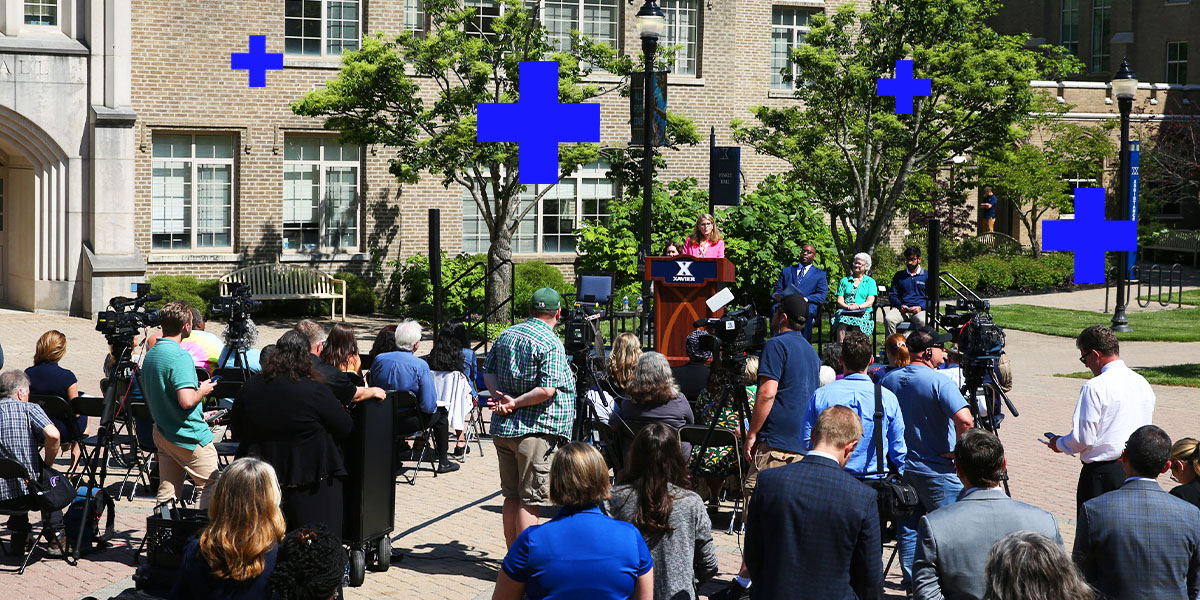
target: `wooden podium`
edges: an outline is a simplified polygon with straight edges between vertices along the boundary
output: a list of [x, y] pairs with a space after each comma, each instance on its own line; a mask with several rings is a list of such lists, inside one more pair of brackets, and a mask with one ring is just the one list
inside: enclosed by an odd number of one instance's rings
[[674, 257], [646, 257], [645, 278], [654, 282], [655, 344], [657, 351], [665, 355], [673, 366], [686, 363], [688, 359], [686, 352], [686, 336], [695, 329], [694, 322], [699, 319], [722, 316], [723, 310], [711, 313], [704, 302], [726, 284], [734, 281], [735, 271], [733, 263], [723, 258], [704, 259], [681, 255]]

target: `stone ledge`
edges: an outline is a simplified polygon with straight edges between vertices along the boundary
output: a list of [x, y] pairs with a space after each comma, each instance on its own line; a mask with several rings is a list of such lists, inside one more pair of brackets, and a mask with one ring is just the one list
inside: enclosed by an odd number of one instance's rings
[[366, 261], [368, 257], [365, 253], [284, 253], [279, 256], [279, 262], [284, 263], [302, 263], [325, 262], [345, 262]]
[[131, 108], [113, 108], [97, 105], [92, 105], [93, 118], [96, 125], [102, 127], [133, 127], [136, 122], [137, 116], [136, 112]]
[[147, 258], [147, 262], [153, 264], [178, 263], [193, 263], [197, 262], [216, 263], [235, 263], [240, 262], [243, 258], [242, 253], [152, 253]]
[[74, 56], [88, 56], [91, 52], [80, 42], [62, 35], [39, 35], [33, 36], [4, 37], [0, 38], [0, 53], [21, 54], [63, 55]]

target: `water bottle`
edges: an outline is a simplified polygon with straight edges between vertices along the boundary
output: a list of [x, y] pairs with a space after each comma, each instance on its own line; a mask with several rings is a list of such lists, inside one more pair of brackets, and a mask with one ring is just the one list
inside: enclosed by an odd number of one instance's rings
[[629, 301], [629, 297], [627, 293], [623, 298], [622, 305], [622, 312], [628, 312], [630, 304]]
[[636, 299], [636, 304], [637, 312], [642, 314], [643, 310], [643, 297], [639, 294]]

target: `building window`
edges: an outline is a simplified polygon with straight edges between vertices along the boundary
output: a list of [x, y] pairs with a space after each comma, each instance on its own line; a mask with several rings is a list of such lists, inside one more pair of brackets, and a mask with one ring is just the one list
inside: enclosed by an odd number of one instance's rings
[[360, 42], [360, 0], [285, 0], [285, 54], [315, 56], [335, 56], [347, 51], [358, 50]]
[[1091, 54], [1090, 71], [1096, 73], [1110, 71], [1110, 39], [1112, 35], [1111, 28], [1111, 0], [1093, 0], [1092, 9]]
[[782, 70], [790, 65], [791, 51], [802, 43], [810, 28], [810, 19], [817, 11], [804, 9], [775, 7], [773, 11], [772, 20], [771, 69], [771, 88], [789, 90], [794, 88], [794, 83], [797, 79], [794, 74], [789, 78], [784, 77]]
[[545, 0], [541, 5], [541, 21], [547, 28], [549, 38], [556, 49], [566, 52], [571, 50], [571, 31], [576, 30], [594, 41], [607, 44], [616, 49], [617, 43], [619, 10], [617, 0]]
[[353, 251], [358, 249], [359, 215], [358, 189], [359, 175], [359, 151], [355, 145], [341, 144], [332, 138], [288, 136], [284, 144], [283, 248], [286, 251], [316, 252], [321, 251]]
[[30, 25], [40, 25], [57, 26], [58, 22], [58, 0], [25, 0], [24, 5], [24, 23]]
[[493, 36], [493, 22], [502, 15], [505, 5], [495, 0], [465, 0], [466, 7], [475, 9], [474, 15], [466, 22], [466, 35], [474, 37], [487, 38]]
[[682, 46], [676, 54], [674, 67], [671, 73], [686, 75], [698, 75], [699, 39], [699, 23], [700, 17], [699, 0], [663, 0], [661, 7], [666, 17], [666, 30], [660, 45], [667, 46]]
[[1166, 71], [1166, 77], [1165, 82], [1169, 84], [1187, 84], [1187, 64], [1188, 42], [1183, 41], [1181, 42], [1167, 42]]
[[1078, 54], [1079, 22], [1079, 0], [1062, 0], [1061, 9], [1060, 42], [1063, 47], [1073, 56]]
[[151, 229], [153, 250], [186, 250], [195, 248], [218, 249], [232, 247], [234, 135], [153, 134]]
[[[522, 220], [512, 242], [512, 251], [517, 254], [554, 253], [571, 253], [575, 251], [575, 233], [584, 222], [592, 221], [607, 222], [609, 215], [609, 203], [615, 195], [614, 183], [606, 175], [609, 168], [608, 162], [598, 161], [581, 167], [571, 177], [563, 179], [545, 194], [539, 206], [531, 210]], [[463, 204], [463, 251], [469, 253], [483, 253], [488, 251], [490, 244], [488, 229], [469, 190], [464, 189]], [[538, 186], [527, 186], [526, 191], [520, 195], [520, 211], [529, 207], [540, 190]]]
[[428, 30], [429, 25], [427, 21], [427, 15], [424, 8], [423, 0], [404, 0], [404, 27], [406, 31], [413, 32], [419, 37], [423, 37]]

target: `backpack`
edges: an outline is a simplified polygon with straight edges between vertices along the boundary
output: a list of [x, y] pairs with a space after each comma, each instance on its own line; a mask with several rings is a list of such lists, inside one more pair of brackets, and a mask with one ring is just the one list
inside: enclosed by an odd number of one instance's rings
[[[114, 531], [115, 519], [115, 504], [113, 498], [102, 488], [79, 487], [75, 498], [68, 507], [63, 519], [68, 547], [78, 556], [85, 555], [105, 548]], [[104, 534], [100, 533], [100, 520], [103, 515], [106, 520]]]

